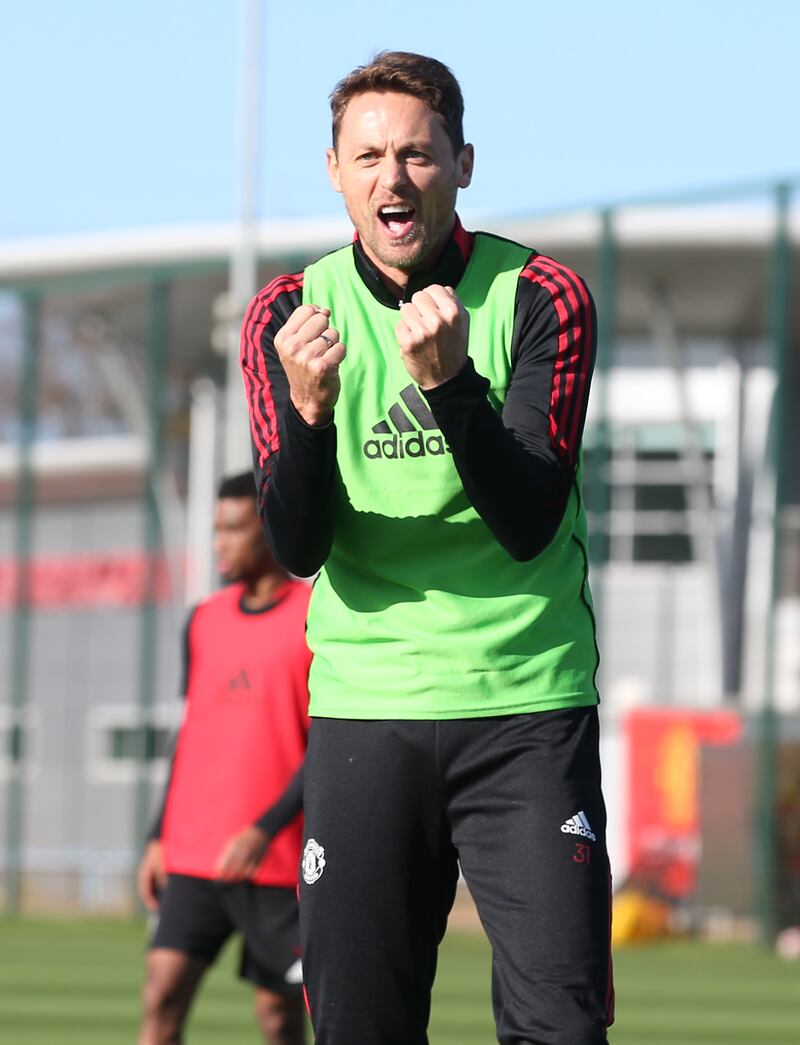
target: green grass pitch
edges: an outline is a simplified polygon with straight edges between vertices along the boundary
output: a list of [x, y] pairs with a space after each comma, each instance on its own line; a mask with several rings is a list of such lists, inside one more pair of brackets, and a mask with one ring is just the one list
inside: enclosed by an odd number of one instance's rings
[[[672, 942], [621, 951], [615, 958], [619, 1017], [609, 1039], [615, 1045], [796, 1045], [800, 1026], [800, 963], [785, 963], [753, 946]], [[0, 921], [0, 1043], [15, 1045], [126, 1045], [135, 1040], [144, 942], [144, 924], [136, 921], [23, 919]], [[488, 1045], [495, 1040], [490, 1016], [488, 946], [479, 934], [453, 931], [447, 937], [441, 953], [430, 1032], [431, 1045]], [[257, 1045], [259, 1039], [251, 1014], [249, 992], [234, 976], [235, 949], [229, 948], [203, 988], [191, 1018], [187, 1039], [190, 1045]]]

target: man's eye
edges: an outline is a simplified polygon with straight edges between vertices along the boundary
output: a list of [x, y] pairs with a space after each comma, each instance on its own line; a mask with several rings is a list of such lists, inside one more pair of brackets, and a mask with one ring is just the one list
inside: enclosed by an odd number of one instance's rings
[[359, 162], [369, 162], [375, 160], [375, 154], [372, 152], [366, 152], [361, 154], [357, 158]]

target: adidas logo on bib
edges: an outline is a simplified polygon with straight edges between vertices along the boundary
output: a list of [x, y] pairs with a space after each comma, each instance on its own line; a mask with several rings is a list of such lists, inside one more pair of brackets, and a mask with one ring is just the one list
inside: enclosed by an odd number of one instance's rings
[[444, 439], [428, 406], [414, 385], [410, 384], [399, 393], [401, 402], [393, 404], [388, 411], [388, 420], [381, 420], [371, 427], [376, 438], [367, 439], [363, 447], [364, 455], [369, 459], [393, 459], [416, 458], [428, 456], [441, 456], [451, 452]]
[[584, 812], [580, 811], [566, 821], [561, 827], [561, 832], [580, 836], [596, 841], [596, 836], [590, 826], [589, 822]]

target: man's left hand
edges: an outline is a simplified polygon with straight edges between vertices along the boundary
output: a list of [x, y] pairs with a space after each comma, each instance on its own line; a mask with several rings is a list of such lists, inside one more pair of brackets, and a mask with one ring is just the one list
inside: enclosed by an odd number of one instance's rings
[[266, 832], [255, 826], [250, 826], [232, 837], [223, 848], [217, 861], [215, 870], [218, 879], [230, 882], [237, 882], [251, 879], [257, 871], [269, 845], [270, 839]]
[[403, 362], [411, 377], [422, 390], [431, 389], [454, 377], [463, 367], [467, 357], [469, 315], [451, 287], [432, 285], [423, 290], [416, 292], [409, 301], [400, 306], [401, 318], [395, 328]]

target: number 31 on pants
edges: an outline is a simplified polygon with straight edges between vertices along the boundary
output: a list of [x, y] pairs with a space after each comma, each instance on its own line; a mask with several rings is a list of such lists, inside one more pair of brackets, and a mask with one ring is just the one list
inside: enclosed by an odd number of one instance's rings
[[591, 849], [589, 845], [584, 843], [575, 843], [575, 851], [572, 857], [573, 861], [580, 864], [586, 863], [586, 864], [590, 863], [591, 855]]

